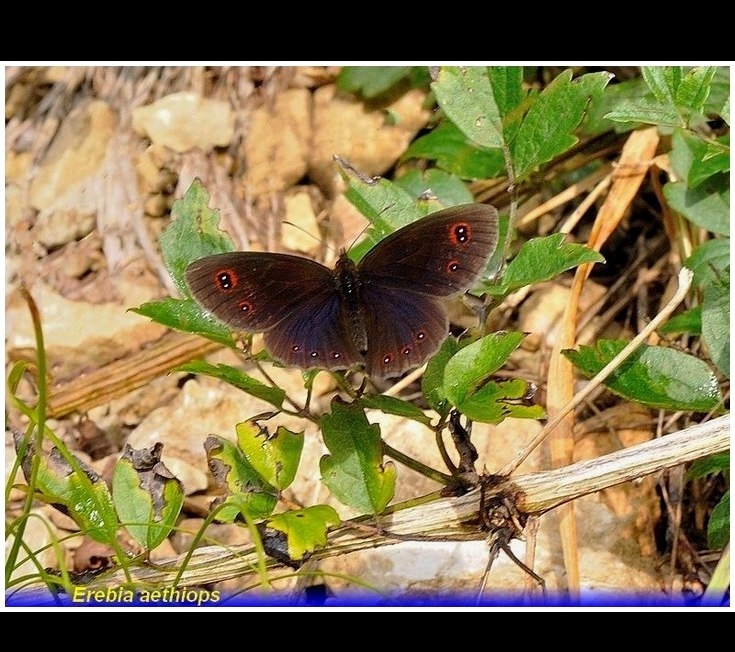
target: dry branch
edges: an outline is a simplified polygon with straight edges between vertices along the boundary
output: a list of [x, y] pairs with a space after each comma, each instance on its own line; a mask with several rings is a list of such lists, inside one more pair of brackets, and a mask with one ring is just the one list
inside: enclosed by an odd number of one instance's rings
[[[582, 496], [713, 454], [728, 450], [730, 443], [730, 417], [726, 415], [687, 429], [592, 460], [577, 463], [555, 470], [518, 476], [495, 483], [489, 491], [511, 500], [522, 515], [540, 514]], [[318, 560], [354, 551], [391, 545], [407, 539], [442, 541], [465, 541], [486, 539], [489, 535], [479, 527], [479, 512], [482, 489], [477, 488], [460, 497], [439, 497], [419, 505], [404, 509], [398, 506], [375, 521], [367, 521], [363, 518], [348, 522], [330, 534], [328, 546], [315, 552], [312, 559]], [[179, 581], [179, 587], [206, 584], [255, 574], [258, 557], [252, 545], [236, 546], [207, 546], [195, 550], [188, 561]], [[181, 555], [156, 566], [131, 569], [135, 583], [171, 586], [187, 556]], [[119, 586], [126, 583], [123, 571], [116, 570], [93, 580], [89, 587]], [[268, 559], [266, 566], [273, 570], [285, 570], [281, 563]], [[496, 532], [489, 536], [503, 536]]]

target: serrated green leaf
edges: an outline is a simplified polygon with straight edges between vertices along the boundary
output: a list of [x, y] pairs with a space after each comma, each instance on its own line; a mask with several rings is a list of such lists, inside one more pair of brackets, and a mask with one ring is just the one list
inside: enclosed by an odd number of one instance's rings
[[678, 176], [685, 180], [689, 188], [694, 188], [713, 175], [730, 170], [730, 150], [729, 145], [716, 141], [706, 140], [686, 130], [676, 129], [672, 136], [672, 147], [670, 158], [672, 165]]
[[545, 281], [554, 278], [563, 272], [584, 263], [605, 262], [601, 254], [583, 245], [572, 243], [564, 243], [565, 234], [557, 233], [549, 236], [531, 239], [522, 246], [518, 253], [508, 266], [499, 285], [488, 285], [482, 289], [494, 295], [503, 295], [525, 286]]
[[344, 162], [339, 161], [341, 172], [349, 184], [345, 196], [371, 223], [372, 227], [363, 241], [349, 250], [350, 258], [357, 261], [382, 239], [396, 230], [414, 221], [439, 208], [435, 202], [418, 202], [407, 192], [397, 184], [385, 179], [367, 180]]
[[302, 452], [304, 440], [303, 433], [294, 433], [281, 426], [277, 430], [275, 434], [271, 436], [266, 430], [253, 421], [248, 421], [236, 424], [238, 446], [251, 467], [271, 486], [279, 490], [287, 488], [294, 480]]
[[[611, 391], [627, 399], [653, 408], [702, 412], [714, 409], [723, 404], [716, 378], [704, 362], [695, 357], [674, 349], [645, 345], [640, 347], [603, 382]], [[599, 340], [596, 348], [581, 346], [579, 351], [569, 350], [562, 352], [586, 377], [593, 377], [626, 346], [627, 342], [619, 340]]]
[[511, 151], [515, 169], [516, 178], [520, 180], [543, 163], [547, 162], [571, 148], [578, 140], [573, 132], [582, 120], [591, 97], [605, 87], [611, 78], [610, 74], [605, 72], [586, 74], [572, 81], [572, 71], [568, 70], [563, 72], [540, 93], [526, 115], [511, 145]]
[[324, 441], [330, 453], [319, 460], [323, 482], [339, 501], [364, 513], [381, 514], [394, 495], [396, 476], [395, 466], [391, 463], [383, 463], [382, 443], [379, 426], [369, 423], [362, 408], [344, 403], [337, 397], [332, 402], [332, 413], [322, 416], [322, 430]]
[[294, 560], [302, 560], [306, 554], [325, 547], [327, 543], [327, 532], [329, 528], [339, 525], [341, 521], [336, 511], [328, 505], [316, 505], [298, 510], [292, 510], [275, 515], [267, 522], [267, 526], [287, 534], [289, 557]]
[[152, 448], [136, 450], [126, 444], [123, 454], [116, 464], [113, 475], [112, 488], [113, 501], [122, 525], [148, 551], [153, 550], [170, 534], [174, 527], [184, 502], [184, 495], [182, 485], [166, 467], [161, 460], [163, 445], [159, 443]]
[[[79, 526], [82, 532], [98, 542], [110, 544], [117, 538], [118, 520], [110, 493], [104, 480], [93, 470], [66, 450], [62, 452], [55, 446], [48, 453], [44, 452], [40, 455], [35, 487], [46, 500], [71, 517]], [[27, 481], [31, 476], [32, 459], [37, 455], [34, 441], [26, 439], [19, 431], [13, 429], [13, 436], [16, 452], [21, 456], [20, 465]]]
[[715, 550], [724, 548], [730, 540], [730, 491], [728, 490], [714, 508], [713, 508], [708, 525], [708, 544], [711, 549]]
[[487, 71], [490, 79], [494, 98], [497, 104], [499, 113], [502, 118], [502, 126], [505, 142], [510, 142], [514, 139], [521, 122], [522, 114], [520, 110], [527, 95], [523, 87], [523, 68], [519, 66], [490, 66]]
[[712, 360], [717, 367], [726, 377], [730, 378], [730, 276], [728, 267], [721, 276], [705, 286], [702, 308], [702, 338]]
[[673, 106], [663, 105], [655, 101], [656, 100], [643, 99], [637, 102], [633, 101], [627, 103], [621, 107], [610, 111], [603, 116], [609, 120], [622, 123], [644, 123], [662, 126], [672, 127], [685, 126], [684, 121], [680, 115]]
[[236, 445], [221, 437], [210, 435], [205, 441], [204, 446], [207, 456], [209, 469], [216, 483], [230, 493], [224, 500], [227, 506], [218, 513], [217, 520], [232, 521], [240, 512], [254, 520], [266, 518], [271, 514], [277, 502], [278, 496], [277, 490], [263, 479], [248, 461], [245, 455]]
[[519, 418], [541, 419], [545, 417], [545, 410], [539, 405], [526, 405], [521, 401], [528, 392], [529, 384], [521, 379], [514, 379], [500, 382], [489, 381], [470, 395], [460, 404], [456, 405], [457, 409], [468, 418], [474, 421], [497, 424], [510, 417]]
[[486, 149], [472, 143], [462, 131], [451, 121], [446, 120], [429, 133], [414, 140], [402, 156], [402, 161], [411, 158], [424, 158], [428, 160], [436, 161], [437, 166], [464, 179], [487, 179], [503, 175], [505, 171], [505, 163], [501, 149]]
[[429, 359], [422, 380], [422, 392], [429, 406], [442, 416], [446, 416], [451, 408], [451, 404], [444, 390], [444, 374], [447, 362], [461, 349], [460, 343], [453, 337], [448, 337], [443, 343], [437, 353]]
[[685, 311], [673, 317], [660, 328], [658, 330], [661, 334], [665, 335], [683, 333], [687, 333], [698, 336], [701, 332], [701, 305], [696, 307]]
[[[718, 66], [711, 83], [709, 95], [705, 103], [703, 110], [706, 115], [719, 115], [729, 124], [730, 73], [730, 66]], [[727, 118], [724, 114], [727, 113]]]
[[209, 208], [210, 195], [199, 179], [195, 179], [182, 198], [174, 202], [171, 213], [175, 218], [161, 235], [159, 241], [164, 262], [177, 287], [184, 296], [190, 296], [184, 280], [184, 272], [190, 263], [205, 256], [232, 251], [234, 246], [230, 238], [223, 232], [218, 229], [219, 211]]
[[729, 175], [719, 174], [712, 176], [695, 188], [690, 189], [685, 182], [672, 182], [664, 185], [664, 194], [670, 206], [696, 225], [718, 234], [729, 235], [730, 230], [729, 189]]
[[238, 369], [223, 364], [213, 365], [201, 360], [196, 360], [180, 366], [175, 370], [217, 378], [233, 386], [238, 388], [255, 397], [267, 402], [277, 408], [281, 409], [285, 396], [285, 392], [282, 388], [268, 386], [255, 379]]
[[408, 76], [412, 72], [413, 66], [345, 66], [341, 71], [337, 79], [337, 86], [342, 90], [353, 93], [358, 93], [367, 99], [372, 99], [388, 91], [402, 79]]
[[486, 67], [442, 67], [436, 81], [431, 84], [439, 105], [456, 126], [472, 141], [483, 147], [490, 148], [500, 148], [504, 143], [502, 119], [494, 95]]
[[459, 205], [474, 202], [474, 197], [465, 184], [457, 177], [435, 168], [426, 170], [412, 169], [395, 181], [396, 184], [405, 190], [412, 196], [417, 199], [428, 192], [436, 196], [441, 204], [445, 206]]
[[675, 97], [676, 105], [695, 113], [701, 113], [710, 92], [711, 83], [717, 69], [717, 66], [696, 66], [687, 72], [683, 77], [676, 91]]
[[682, 73], [681, 67], [673, 66], [642, 66], [641, 70], [642, 76], [655, 96], [656, 100], [662, 104], [675, 105], [675, 98], [677, 90], [681, 81]]
[[713, 473], [717, 473], [730, 470], [730, 451], [716, 454], [700, 459], [694, 461], [687, 471], [686, 477], [689, 479], [699, 478]]
[[136, 308], [130, 308], [131, 312], [135, 312], [167, 327], [203, 336], [211, 340], [233, 348], [237, 345], [229, 329], [200, 307], [197, 303], [190, 299], [177, 299], [169, 297], [158, 301], [144, 303]]
[[443, 391], [449, 401], [455, 406], [461, 406], [476, 389], [482, 384], [505, 363], [512, 352], [519, 346], [526, 334], [518, 332], [500, 332], [487, 335], [461, 349], [446, 364], [443, 381]]
[[431, 420], [422, 410], [412, 403], [391, 396], [381, 395], [375, 395], [371, 396], [363, 396], [354, 403], [361, 405], [367, 408], [380, 410], [384, 413], [408, 418], [428, 426], [431, 426]]
[[730, 238], [716, 238], [707, 241], [696, 247], [684, 265], [693, 271], [694, 277], [693, 281], [696, 285], [703, 286], [713, 281], [730, 265]]
[[656, 103], [648, 86], [642, 78], [637, 78], [620, 82], [622, 83], [608, 85], [601, 92], [593, 94], [589, 108], [582, 127], [585, 134], [592, 135], [598, 135], [613, 128], [618, 133], [628, 131], [636, 127], [637, 122], [617, 121], [611, 119], [607, 116], [613, 112], [623, 112], [629, 106], [639, 106], [641, 102]]

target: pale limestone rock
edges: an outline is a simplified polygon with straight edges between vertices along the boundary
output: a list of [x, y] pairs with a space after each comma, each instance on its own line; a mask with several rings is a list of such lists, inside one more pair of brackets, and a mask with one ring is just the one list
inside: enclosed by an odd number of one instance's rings
[[285, 208], [285, 219], [286, 223], [282, 225], [281, 234], [281, 242], [286, 249], [313, 255], [319, 250], [322, 238], [310, 195], [305, 191], [300, 191], [284, 198]]
[[256, 109], [251, 116], [244, 145], [244, 158], [247, 166], [242, 181], [248, 195], [252, 197], [286, 190], [295, 184], [306, 174], [308, 166], [307, 158], [311, 142], [311, 95], [307, 89], [291, 89], [278, 94], [272, 104], [268, 103]]
[[181, 92], [168, 95], [151, 104], [134, 109], [132, 121], [134, 130], [140, 135], [148, 137], [154, 144], [167, 146], [177, 152], [184, 152], [197, 148], [208, 151], [215, 147], [229, 145], [234, 132], [234, 114], [228, 102], [206, 98], [192, 92]]
[[[31, 292], [41, 312], [42, 322], [49, 367], [54, 378], [67, 378], [85, 369], [97, 368], [108, 362], [140, 349], [144, 344], [157, 339], [163, 335], [165, 328], [141, 316], [127, 310], [130, 305], [139, 305], [139, 302], [94, 304], [67, 300], [42, 282], [36, 282]], [[35, 347], [34, 334], [27, 306], [18, 293], [10, 296], [6, 313], [6, 336], [8, 352], [31, 352]]]
[[[389, 105], [378, 109], [370, 108], [360, 100], [352, 96], [338, 93], [334, 85], [325, 85], [314, 92], [314, 129], [313, 146], [310, 151], [309, 174], [328, 195], [333, 196], [341, 189], [342, 180], [333, 158], [336, 154], [345, 159], [355, 168], [368, 176], [381, 175], [391, 168], [421, 128], [425, 126], [431, 114], [424, 106], [425, 93], [419, 90], [410, 91]], [[396, 124], [389, 124], [388, 113], [396, 118]]]
[[40, 165], [38, 172], [30, 184], [29, 199], [31, 206], [39, 211], [34, 230], [34, 237], [46, 247], [55, 247], [85, 236], [94, 228], [98, 201], [96, 190], [97, 175], [103, 167], [109, 142], [117, 126], [117, 115], [104, 101], [91, 101], [76, 108], [66, 117]]
[[162, 461], [183, 484], [186, 495], [206, 489], [208, 485], [208, 468], [204, 446], [205, 439], [212, 434], [231, 440], [235, 439], [235, 425], [267, 409], [267, 404], [225, 384], [204, 378], [186, 383], [180, 393], [172, 403], [152, 411], [128, 437], [128, 444], [137, 449], [153, 446], [157, 442], [163, 443]]

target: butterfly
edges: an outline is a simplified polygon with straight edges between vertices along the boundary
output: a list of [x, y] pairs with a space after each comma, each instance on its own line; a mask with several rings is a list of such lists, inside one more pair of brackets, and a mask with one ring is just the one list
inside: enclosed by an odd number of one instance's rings
[[467, 291], [481, 275], [498, 243], [498, 211], [486, 204], [466, 204], [440, 210], [399, 229], [379, 242], [356, 264], [343, 251], [333, 270], [308, 258], [280, 253], [232, 252], [205, 257], [188, 265], [184, 277], [193, 298], [216, 318], [238, 332], [264, 332], [264, 344], [272, 356], [288, 366], [340, 370], [361, 367], [373, 378], [396, 377], [421, 364], [439, 348], [449, 330], [445, 299]]

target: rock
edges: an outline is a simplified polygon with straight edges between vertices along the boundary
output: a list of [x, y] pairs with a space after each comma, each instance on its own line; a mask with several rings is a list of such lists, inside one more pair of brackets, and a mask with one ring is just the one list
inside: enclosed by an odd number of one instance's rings
[[[336, 154], [345, 159], [359, 171], [369, 176], [381, 175], [391, 168], [420, 129], [426, 125], [431, 113], [424, 107], [425, 93], [419, 90], [410, 91], [388, 106], [374, 109], [355, 97], [338, 93], [334, 85], [325, 85], [314, 92], [314, 127], [313, 146], [310, 151], [309, 174], [328, 196], [335, 196], [344, 185], [333, 158]], [[386, 118], [389, 113], [397, 118], [396, 124], [388, 124]]]
[[[29, 515], [23, 534], [24, 547], [19, 548], [18, 556], [15, 562], [20, 562], [18, 566], [13, 568], [9, 576], [11, 581], [25, 576], [27, 582], [28, 576], [39, 577], [39, 570], [37, 563], [42, 568], [58, 568], [58, 559], [54, 542], [58, 544], [59, 548], [62, 552], [66, 549], [60, 535], [49, 521], [41, 508], [32, 510]], [[8, 555], [12, 548], [14, 537], [11, 533], [6, 538], [5, 550], [6, 564], [8, 563]], [[34, 555], [36, 562], [28, 558], [28, 550]]]
[[159, 408], [150, 413], [128, 437], [128, 443], [134, 448], [149, 448], [157, 442], [164, 443], [162, 460], [171, 471], [183, 484], [186, 495], [207, 489], [209, 482], [208, 466], [203, 444], [209, 434], [214, 434], [234, 441], [236, 424], [268, 409], [268, 405], [231, 386], [209, 379], [189, 380], [183, 387], [179, 395], [170, 405]]
[[117, 126], [117, 115], [104, 101], [92, 101], [75, 108], [65, 119], [42, 161], [36, 175], [30, 184], [29, 197], [31, 206], [40, 211], [33, 231], [37, 240], [47, 247], [55, 247], [87, 235], [95, 225], [98, 197], [95, 191], [96, 175], [103, 167], [109, 142]]
[[[129, 306], [138, 303], [124, 304], [113, 303], [95, 304], [67, 300], [42, 282], [37, 282], [31, 292], [41, 312], [47, 356], [52, 377], [58, 380], [78, 375], [86, 369], [97, 368], [128, 353], [139, 350], [144, 344], [157, 339], [165, 332], [165, 328], [127, 310]], [[7, 352], [10, 356], [34, 358], [35, 341], [28, 308], [18, 293], [10, 295], [6, 315]]]
[[305, 189], [285, 197], [285, 219], [287, 223], [282, 225], [281, 236], [281, 241], [284, 247], [289, 250], [314, 255], [319, 251], [322, 241], [322, 237], [309, 193]]
[[[518, 330], [533, 334], [528, 337], [533, 340], [542, 340], [544, 346], [553, 347], [559, 336], [559, 330], [563, 314], [570, 299], [570, 289], [558, 283], [552, 283], [542, 285], [535, 289], [530, 297], [519, 308]], [[580, 315], [608, 290], [603, 287], [589, 280], [585, 284], [580, 301]]]
[[253, 197], [285, 190], [297, 183], [307, 172], [308, 164], [307, 160], [311, 136], [311, 98], [307, 89], [292, 89], [279, 93], [274, 99], [272, 104], [266, 104], [256, 109], [252, 114], [243, 146], [243, 154], [247, 167], [242, 182], [248, 194]]
[[180, 153], [196, 148], [208, 151], [215, 147], [229, 145], [234, 133], [234, 114], [228, 102], [206, 98], [192, 92], [180, 92], [168, 95], [151, 104], [134, 108], [132, 121], [134, 130], [140, 135], [148, 137], [154, 144], [166, 146]]

